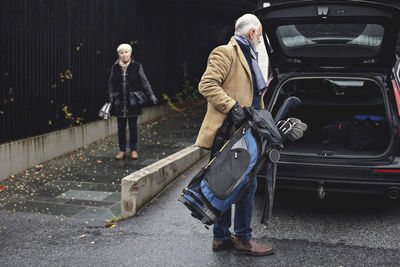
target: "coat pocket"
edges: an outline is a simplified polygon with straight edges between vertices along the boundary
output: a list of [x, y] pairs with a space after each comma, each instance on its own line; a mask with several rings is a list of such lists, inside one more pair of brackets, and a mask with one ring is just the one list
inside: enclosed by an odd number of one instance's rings
[[132, 92], [136, 99], [137, 103], [141, 104], [140, 105], [144, 104], [147, 100], [146, 95], [145, 96], [144, 92], [140, 91], [134, 91]]
[[129, 101], [130, 105], [136, 105], [137, 103], [136, 99], [135, 98], [134, 92], [130, 91], [129, 94]]
[[120, 92], [114, 92], [112, 93], [113, 101], [114, 105], [118, 106], [120, 103]]

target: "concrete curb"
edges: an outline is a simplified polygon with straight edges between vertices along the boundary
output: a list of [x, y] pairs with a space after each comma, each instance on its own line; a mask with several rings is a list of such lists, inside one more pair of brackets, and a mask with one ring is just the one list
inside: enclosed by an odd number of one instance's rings
[[[79, 126], [64, 129], [37, 136], [6, 143], [0, 145], [0, 181], [7, 178], [12, 174], [17, 173], [54, 158], [111, 135], [117, 133], [117, 120], [114, 118], [107, 121], [99, 120]], [[168, 104], [160, 106], [152, 106], [144, 108], [142, 114], [138, 119], [138, 124], [153, 120], [170, 112], [171, 110]]]
[[127, 218], [135, 215], [137, 211], [154, 197], [166, 186], [191, 166], [207, 155], [210, 152], [193, 145], [181, 150], [170, 156], [131, 174], [122, 179], [121, 184], [121, 208], [122, 218]]

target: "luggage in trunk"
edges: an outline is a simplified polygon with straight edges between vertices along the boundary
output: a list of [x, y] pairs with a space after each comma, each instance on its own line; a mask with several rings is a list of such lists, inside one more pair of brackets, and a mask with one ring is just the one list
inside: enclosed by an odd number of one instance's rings
[[307, 121], [308, 129], [303, 138], [297, 142], [292, 142], [285, 145], [284, 154], [299, 154], [331, 156], [371, 156], [383, 154], [388, 147], [390, 139], [390, 129], [386, 117], [386, 113], [382, 90], [377, 83], [371, 80], [353, 79], [308, 78], [292, 80], [286, 83], [280, 90], [273, 112], [277, 110], [286, 98], [295, 96], [302, 100], [302, 105], [292, 110], [288, 116], [294, 116], [302, 120]]

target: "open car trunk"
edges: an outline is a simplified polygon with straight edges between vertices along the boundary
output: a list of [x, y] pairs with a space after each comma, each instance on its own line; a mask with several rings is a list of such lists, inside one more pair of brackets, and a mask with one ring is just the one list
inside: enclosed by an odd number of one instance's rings
[[266, 40], [265, 45], [269, 56], [272, 73], [281, 74], [295, 71], [299, 72], [341, 72], [345, 73], [357, 71], [369, 72], [390, 73], [396, 58], [395, 54], [397, 37], [400, 25], [400, 9], [391, 7], [394, 2], [389, 0], [353, 1], [333, 0], [329, 1], [311, 0], [299, 0], [297, 1], [273, 1], [272, 5], [255, 11], [262, 24]]
[[391, 138], [390, 128], [387, 118], [383, 90], [374, 80], [351, 78], [298, 78], [287, 81], [280, 89], [273, 110], [274, 115], [285, 99], [291, 96], [297, 96], [303, 104], [293, 109], [287, 116], [299, 118], [308, 125], [308, 129], [301, 140], [293, 142], [287, 142], [283, 154], [331, 157], [374, 157], [383, 154], [388, 148]]

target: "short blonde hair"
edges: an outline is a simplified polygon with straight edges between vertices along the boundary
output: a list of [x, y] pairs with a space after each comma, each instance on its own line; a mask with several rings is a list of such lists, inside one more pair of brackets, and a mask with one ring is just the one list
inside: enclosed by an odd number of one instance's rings
[[132, 48], [130, 44], [126, 44], [127, 43], [123, 44], [120, 44], [117, 49], [117, 53], [118, 53], [122, 50], [127, 50], [131, 53], [132, 52]]

